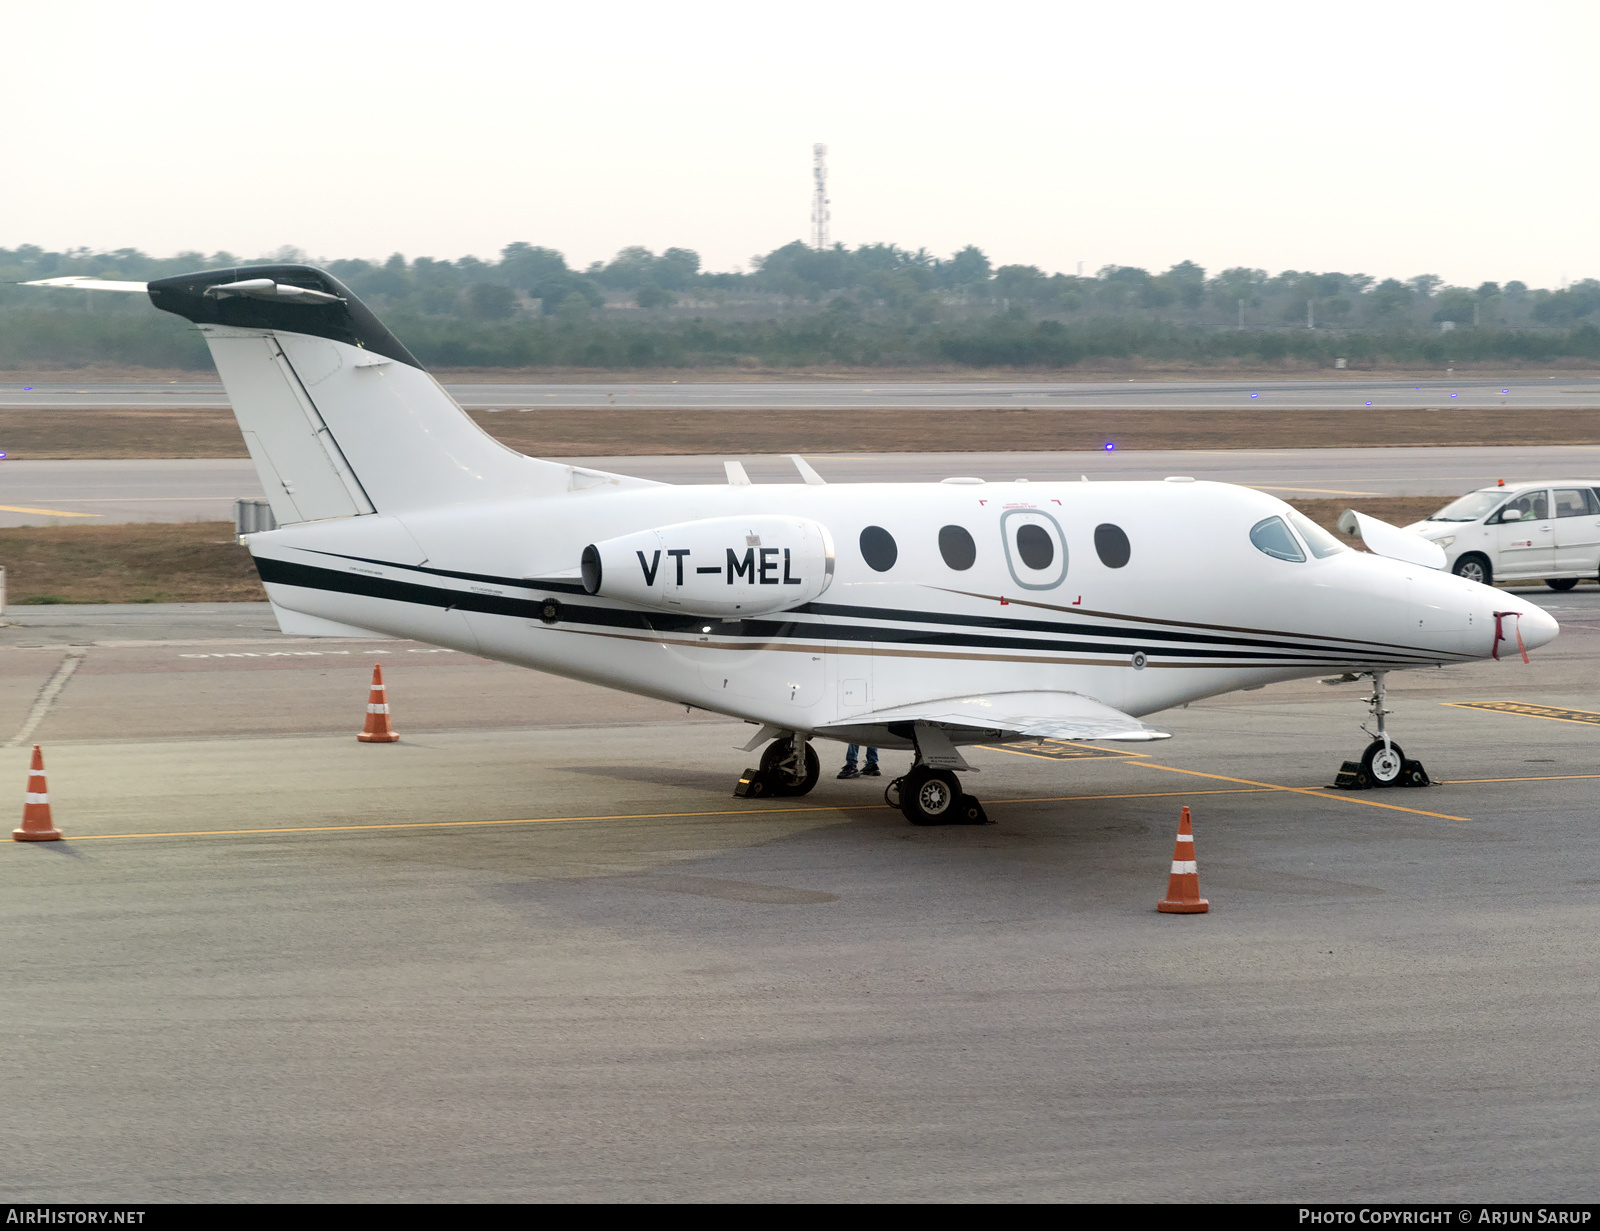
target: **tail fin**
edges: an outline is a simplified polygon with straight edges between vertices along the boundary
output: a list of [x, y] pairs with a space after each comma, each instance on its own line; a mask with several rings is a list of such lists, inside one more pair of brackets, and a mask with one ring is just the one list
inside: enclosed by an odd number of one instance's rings
[[380, 512], [386, 514], [516, 496], [552, 494], [587, 485], [569, 467], [527, 457], [496, 442], [478, 427], [408, 351], [347, 288], [323, 271], [301, 265], [264, 265], [183, 275], [149, 283], [148, 292], [155, 306], [194, 321], [205, 336], [278, 523], [283, 524]]

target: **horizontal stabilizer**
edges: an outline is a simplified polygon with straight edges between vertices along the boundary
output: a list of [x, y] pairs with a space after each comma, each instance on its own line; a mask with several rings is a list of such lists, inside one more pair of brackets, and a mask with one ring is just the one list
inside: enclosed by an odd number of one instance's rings
[[820, 730], [868, 725], [884, 726], [899, 723], [931, 723], [950, 728], [1068, 740], [1148, 741], [1170, 738], [1170, 734], [1145, 725], [1136, 718], [1077, 693], [1050, 691], [1018, 691], [951, 697], [871, 712], [824, 725]]
[[84, 275], [71, 276], [26, 282], [20, 285], [65, 289], [83, 289], [109, 291], [125, 293], [147, 293], [148, 284], [144, 282], [118, 281], [104, 280]]
[[1359, 534], [1366, 546], [1375, 554], [1432, 569], [1443, 569], [1447, 561], [1445, 551], [1435, 543], [1412, 531], [1398, 527], [1349, 508], [1338, 519], [1338, 528], [1346, 534]]

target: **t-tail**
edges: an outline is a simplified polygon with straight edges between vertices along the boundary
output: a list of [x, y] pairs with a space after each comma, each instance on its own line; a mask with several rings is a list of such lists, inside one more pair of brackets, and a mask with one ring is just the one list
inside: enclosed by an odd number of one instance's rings
[[276, 519], [280, 525], [376, 513], [391, 514], [518, 497], [550, 495], [587, 485], [572, 467], [530, 458], [503, 446], [477, 426], [400, 341], [344, 285], [324, 271], [301, 265], [262, 265], [181, 275], [146, 284], [154, 306], [193, 321], [204, 335]]

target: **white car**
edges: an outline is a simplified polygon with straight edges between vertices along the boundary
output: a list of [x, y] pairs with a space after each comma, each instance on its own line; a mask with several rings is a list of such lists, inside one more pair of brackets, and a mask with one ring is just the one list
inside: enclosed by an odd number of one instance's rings
[[1600, 579], [1600, 480], [1564, 480], [1490, 487], [1468, 493], [1427, 518], [1406, 527], [1438, 544], [1446, 552], [1448, 567], [1456, 574], [1485, 584], [1542, 579], [1552, 590], [1570, 590], [1582, 579]]

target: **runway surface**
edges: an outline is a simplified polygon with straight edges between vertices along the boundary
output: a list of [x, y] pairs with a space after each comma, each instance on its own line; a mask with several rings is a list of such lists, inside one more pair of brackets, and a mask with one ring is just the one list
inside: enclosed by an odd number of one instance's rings
[[[590, 408], [612, 404], [661, 409], [964, 409], [1006, 407], [1210, 410], [1233, 408], [1324, 409], [1371, 406], [1396, 409], [1505, 408], [1509, 410], [1600, 408], [1600, 377], [1555, 377], [1490, 380], [1478, 376], [1437, 380], [1374, 379], [1351, 374], [1348, 378], [1181, 381], [1009, 382], [816, 380], [807, 382], [681, 383], [484, 384], [464, 383], [444, 386], [468, 409]], [[0, 384], [0, 408], [228, 407], [220, 382], [175, 382], [163, 384]]]
[[[962, 475], [1001, 481], [1024, 477], [1036, 480], [1154, 479], [1177, 473], [1255, 486], [1286, 498], [1351, 498], [1388, 495], [1437, 495], [1445, 499], [1501, 479], [1600, 478], [1600, 446], [1521, 446], [1498, 448], [1313, 449], [1272, 451], [1168, 451], [834, 455], [807, 455], [812, 465], [830, 482], [924, 481]], [[235, 497], [260, 497], [263, 491], [248, 459], [15, 461], [0, 463], [0, 526], [149, 521], [230, 520]], [[722, 483], [726, 479], [721, 456], [565, 458], [589, 466], [674, 483]], [[754, 482], [797, 482], [798, 474], [786, 457], [744, 456], [739, 458]]]
[[[284, 639], [263, 607], [11, 609], [0, 632], [0, 740], [0, 780], [21, 793], [28, 742], [44, 742], [54, 816], [73, 841], [0, 847], [0, 1020], [9, 1125], [0, 1194], [6, 1201], [397, 1200], [1162, 1200], [1594, 1202], [1600, 1135], [1600, 1077], [1592, 1063], [1600, 884], [1591, 828], [1600, 756], [1595, 725], [1460, 708], [1455, 701], [1515, 701], [1599, 711], [1600, 589], [1532, 592], [1563, 620], [1563, 636], [1532, 659], [1391, 677], [1394, 731], [1442, 784], [1429, 790], [1343, 794], [1319, 789], [1361, 744], [1359, 689], [1298, 683], [1201, 703], [1153, 719], [1177, 735], [1153, 753], [1052, 759], [1052, 748], [973, 753], [993, 827], [915, 829], [880, 804], [879, 782], [823, 780], [807, 798], [749, 803], [730, 796], [748, 726], [403, 642]], [[1193, 808], [1205, 916], [1158, 916], [1179, 805]], [[383, 661], [401, 744], [357, 745], [371, 662]], [[75, 669], [47, 707], [40, 694], [71, 658]]]

